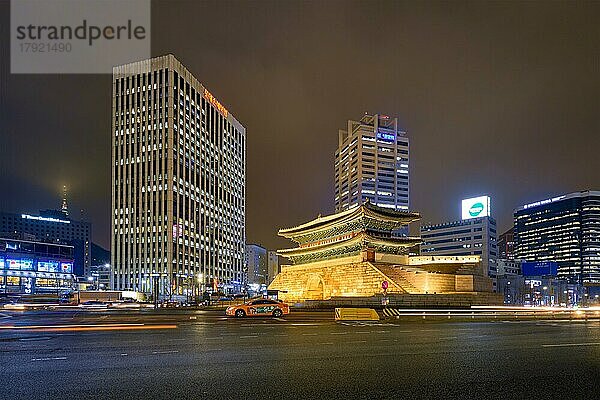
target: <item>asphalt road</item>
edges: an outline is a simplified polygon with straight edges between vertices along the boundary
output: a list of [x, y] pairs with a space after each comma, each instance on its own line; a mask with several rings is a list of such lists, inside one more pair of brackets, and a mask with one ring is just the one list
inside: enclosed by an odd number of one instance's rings
[[600, 393], [600, 321], [461, 322], [334, 323], [332, 313], [294, 313], [282, 319], [227, 319], [217, 312], [149, 311], [143, 312], [78, 312], [74, 311], [0, 312], [0, 399], [236, 399], [265, 398], [374, 399], [385, 398], [560, 399], [597, 398]]

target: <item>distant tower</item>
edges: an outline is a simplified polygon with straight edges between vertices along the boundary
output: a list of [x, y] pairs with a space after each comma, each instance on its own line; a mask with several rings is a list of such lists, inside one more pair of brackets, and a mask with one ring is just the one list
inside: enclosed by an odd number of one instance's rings
[[61, 211], [65, 214], [63, 215], [68, 216], [69, 212], [68, 214], [67, 194], [67, 190], [66, 185], [63, 185], [63, 193]]
[[338, 148], [335, 154], [335, 212], [344, 211], [364, 203], [368, 200], [371, 204], [399, 211], [409, 211], [409, 139], [406, 132], [400, 127], [398, 118], [391, 118], [385, 115], [376, 114], [372, 115], [366, 114], [358, 121], [348, 120], [347, 130], [339, 130], [339, 139]]

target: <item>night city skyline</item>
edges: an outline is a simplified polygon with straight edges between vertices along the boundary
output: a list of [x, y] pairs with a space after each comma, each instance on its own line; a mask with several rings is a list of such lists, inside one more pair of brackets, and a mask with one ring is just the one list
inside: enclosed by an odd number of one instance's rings
[[[376, 8], [365, 2], [289, 3], [176, 3], [152, 2], [152, 56], [174, 53], [247, 126], [247, 239], [270, 248], [286, 247], [286, 241], [276, 236], [278, 227], [290, 226], [320, 214], [334, 212], [334, 158], [338, 129], [343, 129], [347, 119], [357, 118], [366, 112], [398, 116], [411, 141], [411, 209], [422, 213], [424, 222], [434, 223], [458, 217], [460, 199], [488, 193], [501, 231], [509, 227], [514, 207], [568, 192], [598, 188], [600, 160], [593, 154], [599, 128], [600, 83], [597, 56], [599, 50], [598, 3], [415, 3], [378, 2]], [[17, 212], [59, 207], [62, 184], [68, 185], [73, 216], [81, 209], [93, 225], [93, 240], [108, 248], [110, 219], [110, 75], [14, 75], [9, 73], [9, 50], [6, 40], [2, 44], [1, 124], [4, 132], [0, 147], [13, 150], [2, 155], [0, 184], [10, 196], [2, 196], [2, 209]], [[8, 2], [2, 2], [2, 35], [8, 36]], [[225, 22], [210, 16], [228, 14]]]
[[578, 0], [283, 0], [0, 0], [0, 281], [0, 398], [13, 399], [498, 399], [592, 399], [598, 396], [600, 333], [600, 125], [600, 1]]

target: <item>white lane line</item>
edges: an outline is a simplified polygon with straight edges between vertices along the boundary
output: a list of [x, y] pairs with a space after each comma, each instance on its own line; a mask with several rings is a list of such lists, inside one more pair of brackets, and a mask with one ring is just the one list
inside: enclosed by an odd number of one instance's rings
[[259, 336], [257, 335], [248, 335], [244, 336], [240, 336], [239, 338], [241, 339], [250, 338], [256, 338]]
[[20, 338], [19, 341], [36, 341], [49, 340], [52, 338], [47, 336], [41, 336], [43, 337], [38, 337], [24, 338]]
[[303, 333], [305, 334], [301, 334], [304, 336], [317, 336], [317, 333]]
[[346, 335], [349, 333], [347, 332], [342, 332], [336, 333], [338, 332], [333, 332], [329, 334], [334, 335]]
[[273, 336], [282, 336], [280, 337], [290, 336], [287, 334], [276, 334]]
[[333, 345], [333, 342], [324, 342], [322, 343], [317, 343], [320, 345]]
[[350, 341], [347, 343], [367, 343], [367, 342], [366, 340], [363, 340], [359, 341]]
[[357, 332], [353, 332], [356, 334], [369, 334], [372, 332], [359, 331]]
[[207, 340], [222, 340], [225, 338], [221, 337], [213, 337], [209, 338], [204, 338]]
[[179, 351], [177, 350], [172, 350], [170, 351], [153, 351], [152, 354], [170, 354], [179, 353]]
[[169, 342], [178, 341], [184, 341], [187, 339], [168, 339]]
[[128, 354], [126, 353], [121, 353], [120, 356], [128, 356]]
[[3, 314], [5, 313], [0, 313], [0, 319], [4, 319], [11, 318], [13, 317], [11, 315]]
[[30, 360], [33, 361], [42, 361], [59, 360], [65, 360], [68, 358], [64, 357], [49, 357], [47, 358], [34, 358]]
[[593, 346], [600, 345], [600, 342], [593, 342], [589, 343], [575, 343], [555, 344], [543, 344], [542, 347], [565, 347], [584, 346]]

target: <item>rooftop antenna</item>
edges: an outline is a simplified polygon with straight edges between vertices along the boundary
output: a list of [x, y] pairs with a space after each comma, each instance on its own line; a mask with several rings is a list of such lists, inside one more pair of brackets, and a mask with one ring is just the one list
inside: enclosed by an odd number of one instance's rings
[[66, 185], [63, 185], [63, 193], [61, 211], [66, 215], [64, 216], [68, 216], [68, 212], [67, 193], [67, 189]]

